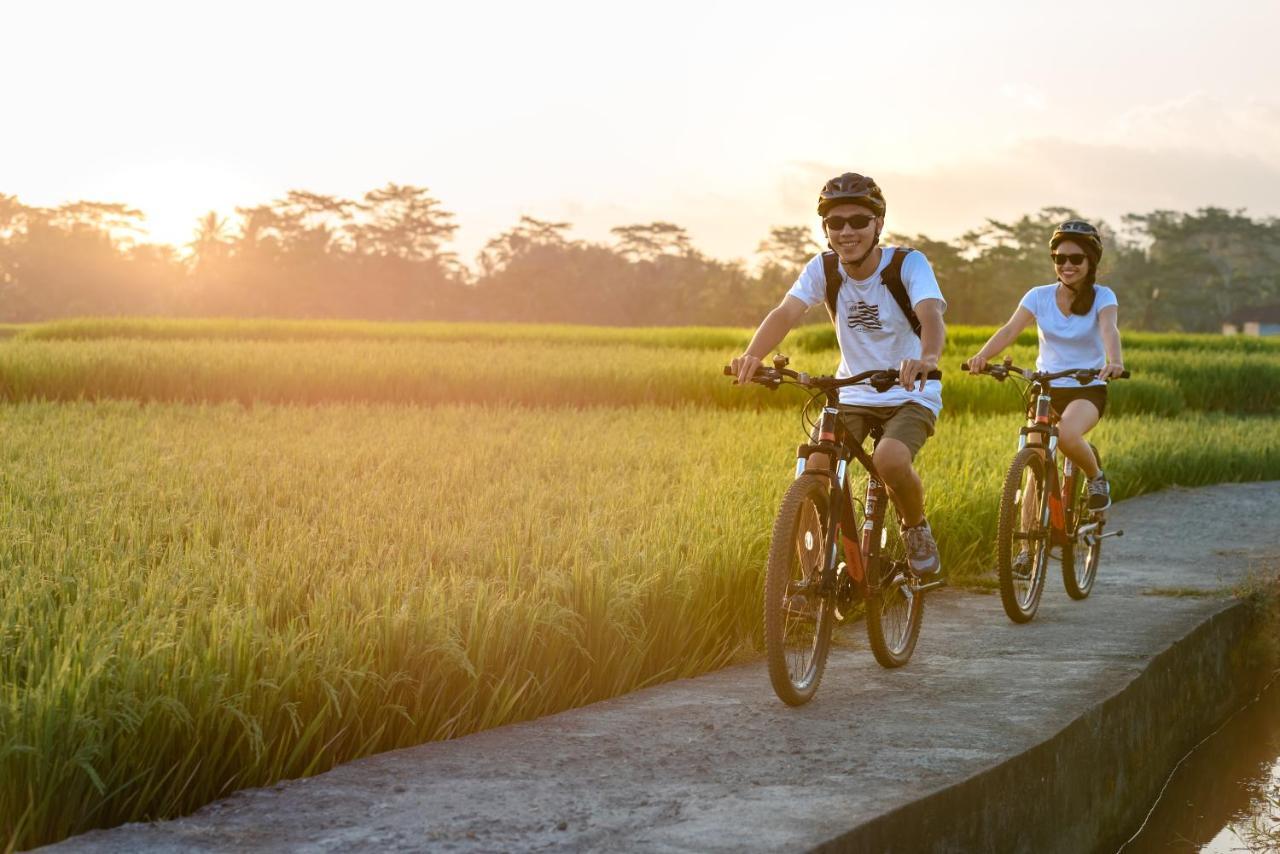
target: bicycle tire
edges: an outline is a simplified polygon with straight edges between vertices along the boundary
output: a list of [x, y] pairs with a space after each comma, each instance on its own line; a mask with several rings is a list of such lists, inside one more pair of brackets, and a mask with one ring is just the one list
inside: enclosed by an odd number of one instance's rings
[[[1048, 502], [1045, 486], [1045, 460], [1037, 449], [1026, 446], [1016, 454], [1006, 475], [1000, 505], [997, 538], [997, 566], [1002, 604], [1008, 617], [1015, 623], [1024, 623], [1033, 619], [1038, 609], [1045, 582], [1049, 549]], [[1037, 506], [1034, 510], [1032, 525], [1023, 526], [1023, 501], [1032, 482], [1036, 485]], [[1027, 550], [1030, 557], [1029, 575], [1014, 573], [1013, 561], [1023, 542], [1033, 543]], [[1024, 477], [1030, 477], [1024, 484]]]
[[[1095, 537], [1084, 551], [1083, 560], [1077, 568], [1076, 552], [1078, 543], [1076, 532], [1082, 522], [1093, 515], [1087, 508], [1088, 497], [1084, 485], [1084, 474], [1077, 469], [1074, 476], [1075, 487], [1070, 497], [1070, 506], [1074, 508], [1072, 530], [1068, 531], [1068, 540], [1062, 551], [1062, 571], [1065, 590], [1072, 599], [1083, 600], [1089, 596], [1096, 580], [1101, 547], [1101, 542]], [[1100, 465], [1100, 456], [1094, 446], [1089, 445]], [[1095, 534], [1102, 534], [1101, 520]]]
[[784, 496], [774, 525], [765, 579], [764, 612], [765, 644], [770, 682], [779, 699], [791, 706], [803, 705], [812, 699], [821, 681], [830, 647], [834, 610], [832, 596], [808, 595], [795, 590], [818, 582], [827, 559], [825, 533], [828, 522], [829, 482], [824, 476], [804, 475], [794, 480]]
[[886, 506], [884, 523], [880, 532], [882, 547], [878, 565], [880, 577], [867, 603], [866, 618], [868, 638], [876, 661], [884, 668], [898, 668], [910, 660], [917, 642], [922, 624], [924, 608], [924, 595], [916, 589], [907, 567], [905, 547], [894, 507], [891, 501]]

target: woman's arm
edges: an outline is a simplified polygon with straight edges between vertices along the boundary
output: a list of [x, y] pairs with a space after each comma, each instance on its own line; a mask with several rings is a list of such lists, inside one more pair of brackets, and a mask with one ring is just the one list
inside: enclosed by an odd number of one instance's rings
[[990, 359], [997, 355], [1016, 340], [1018, 336], [1034, 319], [1034, 315], [1024, 307], [1019, 305], [1007, 323], [995, 332], [978, 353], [968, 359], [970, 373], [977, 373], [982, 371]]
[[1124, 370], [1123, 360], [1120, 337], [1118, 329], [1118, 307], [1114, 305], [1109, 305], [1100, 309], [1098, 314], [1100, 331], [1106, 357], [1106, 364], [1099, 375], [1099, 379], [1106, 380], [1112, 377], [1119, 376]]

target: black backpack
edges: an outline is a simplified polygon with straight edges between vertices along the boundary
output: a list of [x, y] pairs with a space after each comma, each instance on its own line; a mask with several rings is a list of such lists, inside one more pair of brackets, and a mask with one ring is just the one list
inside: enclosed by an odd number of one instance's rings
[[[901, 276], [901, 271], [905, 258], [915, 249], [904, 247], [894, 249], [891, 259], [881, 274], [882, 281], [908, 320], [914, 334], [920, 336], [921, 324], [911, 305], [909, 297]], [[836, 315], [837, 295], [842, 282], [839, 266], [839, 259], [835, 251], [827, 251], [822, 254], [826, 286], [826, 306], [834, 324], [839, 325], [839, 321]]]

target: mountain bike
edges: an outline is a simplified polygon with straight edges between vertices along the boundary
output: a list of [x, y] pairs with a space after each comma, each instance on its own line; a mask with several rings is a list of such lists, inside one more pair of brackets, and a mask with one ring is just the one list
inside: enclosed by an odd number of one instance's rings
[[[866, 384], [883, 393], [898, 382], [898, 370], [873, 370], [848, 378], [813, 376], [788, 369], [786, 356], [777, 356], [771, 368], [762, 366], [751, 380], [773, 390], [786, 383], [807, 390], [812, 394], [801, 415], [806, 422], [811, 405], [820, 400], [824, 403], [809, 440], [797, 448], [796, 477], [784, 495], [773, 529], [764, 585], [764, 628], [769, 677], [778, 698], [795, 707], [813, 699], [823, 675], [835, 624], [849, 621], [858, 603], [865, 603], [867, 635], [877, 662], [886, 669], [905, 665], [914, 651], [923, 619], [924, 593], [946, 583], [940, 580], [924, 583], [908, 566], [896, 509], [870, 456], [860, 443], [853, 442], [838, 417], [839, 389]], [[855, 498], [851, 464], [854, 460], [868, 473], [863, 499]], [[878, 426], [870, 432], [876, 444], [883, 435]], [[854, 503], [861, 505], [863, 520], [860, 527]]]
[[[1018, 448], [1006, 475], [1001, 498], [997, 534], [997, 569], [1003, 609], [1012, 621], [1022, 624], [1031, 620], [1037, 612], [1046, 579], [1048, 561], [1052, 548], [1059, 548], [1064, 586], [1069, 596], [1077, 601], [1088, 597], [1096, 580], [1103, 538], [1123, 535], [1122, 529], [1104, 533], [1105, 512], [1088, 510], [1084, 476], [1063, 453], [1061, 475], [1057, 466], [1058, 414], [1052, 407], [1049, 392], [1051, 380], [1072, 377], [1082, 386], [1095, 380], [1099, 369], [1075, 369], [1052, 372], [1037, 372], [1015, 366], [1008, 357], [1001, 364], [988, 364], [982, 372], [1000, 381], [1012, 377], [1027, 383], [1022, 392], [1028, 421], [1020, 430]], [[1095, 446], [1089, 445], [1101, 466], [1101, 458]], [[967, 361], [960, 368], [969, 371]], [[1120, 377], [1129, 378], [1126, 370]]]

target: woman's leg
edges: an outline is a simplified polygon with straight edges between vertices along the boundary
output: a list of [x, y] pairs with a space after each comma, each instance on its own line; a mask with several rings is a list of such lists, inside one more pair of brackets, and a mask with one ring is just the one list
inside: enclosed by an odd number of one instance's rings
[[1101, 471], [1096, 458], [1084, 437], [1100, 420], [1099, 411], [1093, 402], [1083, 399], [1077, 399], [1068, 404], [1062, 414], [1058, 426], [1059, 435], [1058, 448], [1090, 479], [1096, 478]]

